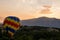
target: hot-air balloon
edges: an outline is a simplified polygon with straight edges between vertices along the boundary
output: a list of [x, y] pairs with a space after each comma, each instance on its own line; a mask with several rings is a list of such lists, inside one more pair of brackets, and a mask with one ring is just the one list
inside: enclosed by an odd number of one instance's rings
[[20, 28], [20, 19], [14, 16], [10, 16], [6, 17], [3, 23], [3, 30], [7, 32], [8, 35], [9, 33], [10, 37], [14, 35], [16, 31]]

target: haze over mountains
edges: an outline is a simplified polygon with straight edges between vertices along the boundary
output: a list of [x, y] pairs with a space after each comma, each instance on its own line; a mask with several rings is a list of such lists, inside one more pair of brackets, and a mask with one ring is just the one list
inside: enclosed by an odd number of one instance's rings
[[[38, 26], [51, 27], [60, 28], [60, 19], [53, 18], [43, 17], [38, 17], [40, 18], [36, 18], [27, 20], [21, 20], [22, 25], [31, 26]], [[0, 23], [0, 28], [2, 25], [2, 23]]]
[[40, 18], [36, 18], [27, 20], [22, 20], [21, 23], [22, 21], [22, 25], [33, 26], [42, 26], [49, 27], [53, 27], [60, 28], [60, 19], [53, 18], [43, 17], [38, 17]]

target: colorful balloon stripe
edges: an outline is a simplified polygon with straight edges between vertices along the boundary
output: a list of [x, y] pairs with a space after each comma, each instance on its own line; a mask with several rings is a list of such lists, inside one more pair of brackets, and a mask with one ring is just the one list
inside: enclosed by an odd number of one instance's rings
[[4, 24], [8, 23], [8, 25], [11, 25], [17, 28], [19, 27], [19, 24], [17, 24], [13, 22], [7, 20], [3, 22], [5, 23]]
[[9, 18], [18, 22], [20, 21], [19, 18], [10, 16], [6, 18]]
[[5, 30], [8, 31], [10, 31], [14, 33], [16, 31], [11, 28], [7, 27], [6, 28]]
[[5, 29], [7, 26], [10, 28], [14, 29], [15, 31], [19, 29], [19, 28], [20, 27], [16, 28], [13, 26], [9, 25], [6, 23], [4, 26]]
[[17, 24], [21, 23], [19, 22], [18, 22], [9, 18], [5, 19], [8, 20]]
[[7, 32], [11, 35], [14, 35], [14, 33], [10, 31]]

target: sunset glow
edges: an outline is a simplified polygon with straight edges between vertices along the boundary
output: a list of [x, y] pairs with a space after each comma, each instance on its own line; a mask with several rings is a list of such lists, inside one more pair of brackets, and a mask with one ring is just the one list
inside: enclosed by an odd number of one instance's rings
[[[5, 17], [7, 17], [7, 16], [16, 16], [19, 17], [21, 20], [27, 20], [27, 19], [38, 18], [38, 17], [42, 17], [45, 16], [45, 17], [49, 17], [49, 18], [57, 18], [57, 19], [60, 19], [60, 0], [0, 0], [0, 16], [1, 17], [0, 20], [4, 20]], [[44, 6], [45, 4], [46, 6]], [[47, 7], [48, 9], [46, 9]], [[48, 6], [49, 5], [49, 6]], [[44, 6], [44, 7], [43, 6]], [[44, 8], [45, 7], [45, 8]]]

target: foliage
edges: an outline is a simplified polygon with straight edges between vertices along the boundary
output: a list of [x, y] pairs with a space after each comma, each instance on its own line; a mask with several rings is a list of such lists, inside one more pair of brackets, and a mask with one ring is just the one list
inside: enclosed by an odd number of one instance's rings
[[[21, 30], [19, 30], [15, 33], [14, 38], [16, 40], [60, 40], [60, 29], [56, 28], [58, 29], [55, 28], [51, 28], [53, 29], [57, 29], [56, 30], [52, 30], [51, 32], [49, 28], [45, 27], [33, 26], [29, 27], [31, 26], [21, 26], [23, 27], [19, 29]], [[0, 32], [1, 36], [0, 34], [0, 40], [3, 40], [1, 39], [5, 40], [9, 40], [10, 39], [7, 35], [6, 32], [5, 34], [4, 32], [2, 36], [2, 32], [0, 28]], [[47, 30], [48, 28], [49, 30]], [[56, 31], [57, 30], [59, 31]]]

